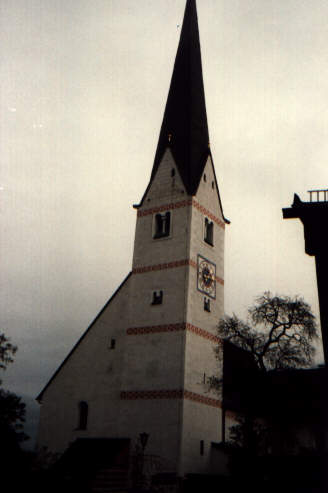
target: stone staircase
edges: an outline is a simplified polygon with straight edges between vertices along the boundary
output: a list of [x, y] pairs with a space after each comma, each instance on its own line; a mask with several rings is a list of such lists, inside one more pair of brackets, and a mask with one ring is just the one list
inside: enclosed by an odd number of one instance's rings
[[77, 438], [68, 448], [54, 465], [52, 471], [53, 477], [56, 477], [62, 484], [62, 491], [73, 493], [128, 493], [129, 465], [129, 439], [107, 439]]
[[96, 471], [95, 475], [91, 482], [91, 487], [90, 489], [92, 493], [127, 493], [129, 489], [128, 470], [123, 468], [113, 467], [107, 467], [105, 466], [100, 468]]

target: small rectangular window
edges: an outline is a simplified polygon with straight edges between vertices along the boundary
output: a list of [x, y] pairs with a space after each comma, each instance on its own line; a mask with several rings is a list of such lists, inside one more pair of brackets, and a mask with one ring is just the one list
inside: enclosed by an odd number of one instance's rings
[[162, 304], [163, 300], [163, 291], [161, 290], [159, 291], [155, 291], [153, 292], [152, 301], [151, 305], [157, 305]]
[[110, 342], [110, 349], [115, 349], [116, 343], [116, 341], [113, 337]]
[[155, 215], [154, 234], [153, 238], [156, 239], [166, 237], [170, 235], [170, 229], [171, 215], [169, 211], [163, 214], [159, 213]]
[[201, 440], [200, 443], [200, 455], [203, 456], [204, 454], [204, 440]]
[[212, 246], [214, 245], [213, 238], [214, 226], [212, 221], [208, 221], [210, 220], [206, 217], [205, 219], [204, 232], [204, 241], [210, 245]]

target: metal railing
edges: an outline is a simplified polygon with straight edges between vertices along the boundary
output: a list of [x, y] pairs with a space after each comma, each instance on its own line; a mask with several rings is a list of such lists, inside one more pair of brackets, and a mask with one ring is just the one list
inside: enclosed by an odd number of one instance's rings
[[[308, 192], [310, 195], [310, 202], [323, 202], [328, 201], [328, 189], [322, 189], [318, 190], [308, 190]], [[314, 199], [313, 197], [314, 194]]]

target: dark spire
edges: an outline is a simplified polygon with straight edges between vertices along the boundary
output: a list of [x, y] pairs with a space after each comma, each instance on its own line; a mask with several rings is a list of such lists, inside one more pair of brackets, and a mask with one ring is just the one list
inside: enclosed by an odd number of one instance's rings
[[209, 141], [202, 71], [201, 56], [196, 6], [196, 0], [187, 0], [182, 29], [167, 101], [152, 172], [151, 179], [154, 177], [165, 150], [169, 145], [188, 194], [192, 195], [196, 193], [209, 152]]

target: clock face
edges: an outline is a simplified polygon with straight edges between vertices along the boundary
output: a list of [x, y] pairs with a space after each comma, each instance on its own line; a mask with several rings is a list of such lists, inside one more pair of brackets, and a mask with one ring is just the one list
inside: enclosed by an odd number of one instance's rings
[[200, 255], [198, 255], [198, 265], [197, 286], [198, 290], [204, 293], [210, 297], [214, 299], [216, 298], [216, 267], [214, 263], [208, 260]]

